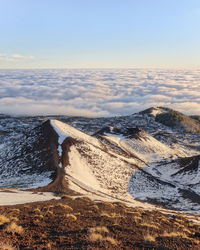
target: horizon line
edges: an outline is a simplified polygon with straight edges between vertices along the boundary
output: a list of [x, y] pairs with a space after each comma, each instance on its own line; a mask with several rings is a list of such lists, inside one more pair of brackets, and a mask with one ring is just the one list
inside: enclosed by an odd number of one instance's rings
[[166, 67], [160, 66], [162, 67], [48, 67], [41, 67], [34, 68], [36, 67], [30, 68], [0, 68], [0, 70], [88, 70], [110, 70], [114, 69], [127, 70], [136, 69], [140, 70], [144, 69], [153, 70], [163, 70], [161, 69], [170, 70], [200, 70], [200, 66], [196, 67]]

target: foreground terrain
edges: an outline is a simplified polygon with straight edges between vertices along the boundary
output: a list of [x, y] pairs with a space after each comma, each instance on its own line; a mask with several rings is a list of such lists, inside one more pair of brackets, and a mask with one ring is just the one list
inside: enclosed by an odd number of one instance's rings
[[[98, 201], [94, 202], [87, 198], [68, 195], [64, 195], [60, 201], [55, 200], [12, 206], [0, 207], [0, 239], [1, 245], [0, 249], [106, 249], [200, 249], [200, 221], [197, 216], [184, 215], [177, 213], [163, 213], [156, 211], [150, 211], [137, 208], [128, 208], [122, 203], [118, 202], [114, 203]], [[6, 246], [6, 245], [14, 248], [2, 248]]]

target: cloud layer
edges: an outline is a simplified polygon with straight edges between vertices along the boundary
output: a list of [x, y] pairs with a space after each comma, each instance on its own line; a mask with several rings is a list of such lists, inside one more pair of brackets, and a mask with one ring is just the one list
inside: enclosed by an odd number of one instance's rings
[[118, 70], [110, 70], [105, 70], [15, 70], [0, 70], [0, 113], [7, 113], [17, 115], [37, 115], [58, 114], [80, 116], [106, 116], [131, 114], [142, 110], [151, 106], [165, 106], [173, 108], [187, 114], [196, 114], [200, 115], [200, 70]]

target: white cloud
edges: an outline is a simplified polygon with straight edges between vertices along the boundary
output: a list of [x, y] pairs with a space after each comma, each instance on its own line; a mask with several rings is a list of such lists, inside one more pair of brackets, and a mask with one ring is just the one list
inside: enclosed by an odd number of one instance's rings
[[[127, 70], [24, 70], [0, 70], [0, 113], [21, 114], [44, 114], [59, 114], [70, 115], [93, 116], [124, 115], [133, 113], [142, 110], [151, 106], [165, 106], [173, 108], [187, 114], [200, 114], [200, 71], [192, 71], [146, 70], [132, 70]], [[24, 60], [24, 57], [20, 55], [11, 55], [17, 60]], [[0, 58], [6, 56], [0, 54]]]
[[11, 62], [22, 60], [32, 60], [36, 57], [32, 56], [26, 56], [19, 54], [10, 54], [12, 55], [5, 54], [1, 54], [0, 52], [0, 61]]

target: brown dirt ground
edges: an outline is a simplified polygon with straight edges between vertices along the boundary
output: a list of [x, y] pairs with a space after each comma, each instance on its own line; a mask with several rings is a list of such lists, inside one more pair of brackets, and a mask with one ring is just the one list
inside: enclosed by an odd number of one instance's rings
[[[180, 214], [175, 216], [161, 213], [157, 211], [146, 211], [136, 208], [128, 208], [122, 203], [94, 202], [87, 198], [82, 198], [70, 195], [64, 195], [61, 200], [55, 200], [11, 206], [4, 206], [0, 207], [0, 216], [3, 215], [10, 220], [1, 224], [1, 216], [0, 218], [0, 242], [7, 243], [18, 249], [200, 249], [200, 224], [193, 223]], [[7, 230], [7, 226], [11, 224], [12, 221], [23, 228], [23, 232], [17, 232], [17, 230]], [[91, 229], [94, 228], [93, 233], [101, 234], [101, 236], [93, 239]], [[101, 229], [98, 227], [106, 227], [109, 231]]]

